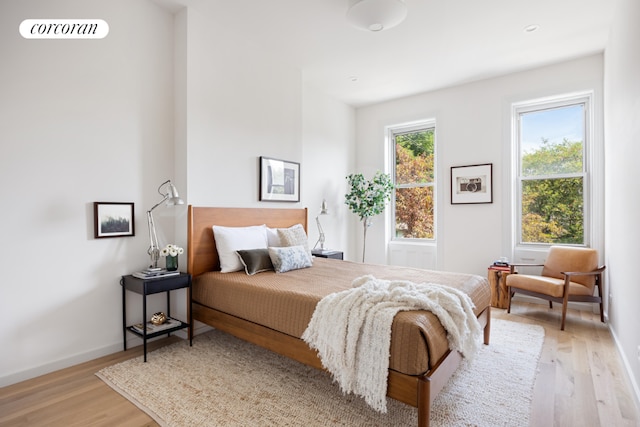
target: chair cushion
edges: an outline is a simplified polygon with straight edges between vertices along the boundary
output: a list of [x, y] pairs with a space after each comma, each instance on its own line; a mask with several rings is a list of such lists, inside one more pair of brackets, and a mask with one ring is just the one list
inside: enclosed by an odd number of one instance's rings
[[[563, 296], [564, 280], [552, 277], [547, 277], [531, 275], [517, 274], [510, 274], [506, 280], [506, 285], [513, 288], [521, 289], [560, 298]], [[571, 282], [569, 291], [570, 295], [593, 295], [593, 289], [579, 283]]]
[[[589, 272], [598, 269], [598, 255], [595, 249], [579, 247], [563, 246], [552, 246], [549, 251], [541, 275], [564, 279], [562, 272]], [[581, 284], [590, 288], [592, 293], [595, 284], [595, 280], [594, 276], [573, 276], [573, 281]]]

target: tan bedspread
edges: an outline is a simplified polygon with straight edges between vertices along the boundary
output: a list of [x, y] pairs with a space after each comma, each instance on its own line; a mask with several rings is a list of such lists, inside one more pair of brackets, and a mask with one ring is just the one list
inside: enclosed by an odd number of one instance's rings
[[[415, 269], [403, 267], [363, 264], [315, 257], [313, 267], [284, 273], [266, 272], [250, 276], [242, 272], [231, 273], [209, 272], [196, 277], [193, 282], [192, 297], [195, 302], [298, 338], [302, 336], [313, 314], [316, 305], [325, 295], [351, 288], [351, 283], [355, 278], [368, 274], [387, 280], [403, 279], [418, 283], [430, 282], [453, 286], [469, 294], [476, 307], [474, 311], [477, 315], [490, 305], [490, 290], [486, 278], [474, 275]], [[426, 311], [399, 312], [393, 323], [389, 368], [410, 375], [419, 375], [429, 370], [449, 350], [445, 331], [435, 315]]]

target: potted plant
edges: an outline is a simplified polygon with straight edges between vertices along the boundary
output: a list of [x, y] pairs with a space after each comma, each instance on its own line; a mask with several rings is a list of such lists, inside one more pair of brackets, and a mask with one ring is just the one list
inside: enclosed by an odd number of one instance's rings
[[349, 193], [345, 195], [345, 202], [353, 213], [357, 214], [363, 223], [363, 246], [362, 263], [365, 259], [365, 255], [367, 228], [373, 223], [370, 218], [383, 212], [386, 204], [390, 199], [394, 187], [390, 175], [378, 171], [371, 180], [365, 180], [363, 174], [351, 174], [346, 177], [349, 184], [350, 189]]

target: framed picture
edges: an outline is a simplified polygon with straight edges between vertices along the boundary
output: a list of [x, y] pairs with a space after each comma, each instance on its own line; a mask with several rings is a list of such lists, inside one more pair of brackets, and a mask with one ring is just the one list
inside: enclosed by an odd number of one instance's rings
[[265, 157], [260, 156], [260, 188], [259, 201], [300, 202], [300, 165], [299, 163]]
[[451, 167], [451, 204], [473, 204], [492, 203], [492, 163], [484, 164]]
[[101, 238], [131, 236], [135, 236], [134, 221], [134, 203], [104, 202], [94, 202], [94, 238]]

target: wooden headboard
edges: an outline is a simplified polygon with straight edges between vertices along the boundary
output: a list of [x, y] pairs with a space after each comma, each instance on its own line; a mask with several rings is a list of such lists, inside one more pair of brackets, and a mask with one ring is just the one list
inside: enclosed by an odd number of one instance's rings
[[212, 225], [235, 227], [240, 227], [265, 224], [269, 227], [276, 228], [284, 228], [301, 223], [307, 232], [307, 208], [297, 209], [244, 208], [195, 207], [188, 205], [187, 257], [188, 271], [193, 277], [208, 271], [215, 271], [220, 269], [217, 251], [213, 234]]

